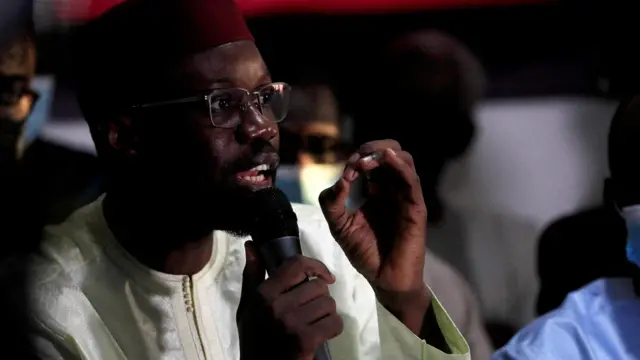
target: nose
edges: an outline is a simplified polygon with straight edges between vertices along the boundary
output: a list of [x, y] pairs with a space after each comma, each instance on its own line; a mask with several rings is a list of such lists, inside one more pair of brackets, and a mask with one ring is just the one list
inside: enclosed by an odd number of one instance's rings
[[257, 109], [253, 106], [249, 106], [243, 113], [243, 120], [241, 124], [238, 128], [241, 136], [247, 143], [257, 139], [262, 139], [270, 142], [275, 139], [278, 133], [278, 125], [272, 120], [266, 117]]

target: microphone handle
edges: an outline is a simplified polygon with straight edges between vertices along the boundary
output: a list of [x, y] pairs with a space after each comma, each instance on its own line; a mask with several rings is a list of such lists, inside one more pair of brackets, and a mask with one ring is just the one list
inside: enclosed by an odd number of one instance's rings
[[331, 360], [331, 358], [327, 342], [324, 342], [318, 349], [314, 357], [314, 360]]
[[[294, 236], [287, 236], [274, 239], [264, 243], [259, 249], [267, 271], [270, 274], [281, 265], [286, 260], [302, 254], [299, 237]], [[328, 344], [325, 341], [318, 349], [314, 357], [314, 360], [331, 360]]]

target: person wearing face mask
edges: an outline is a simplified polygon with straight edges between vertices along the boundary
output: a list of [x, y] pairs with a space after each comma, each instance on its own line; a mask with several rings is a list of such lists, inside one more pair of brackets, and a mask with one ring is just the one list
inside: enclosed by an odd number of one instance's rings
[[344, 139], [338, 103], [330, 87], [320, 83], [315, 83], [310, 85], [293, 85], [292, 90], [290, 107], [286, 122], [282, 126], [283, 140], [282, 161], [291, 164], [295, 164], [295, 170], [288, 173], [287, 169], [278, 174], [277, 185], [285, 190], [291, 198], [299, 199], [302, 203], [318, 205], [318, 195], [326, 188], [335, 182], [340, 176], [352, 146]]
[[[28, 217], [28, 196], [25, 175], [21, 160], [24, 153], [23, 131], [25, 123], [38, 96], [31, 88], [31, 81], [35, 73], [36, 61], [35, 48], [31, 32], [27, 30], [15, 31], [12, 36], [5, 36], [0, 45], [0, 203], [3, 207], [2, 218], [0, 222], [0, 232], [3, 238], [14, 239], [19, 236], [24, 237], [28, 227], [25, 221]], [[21, 241], [6, 241], [4, 249], [5, 253], [14, 245], [21, 243]]]
[[[0, 163], [4, 169], [15, 167], [23, 153], [22, 131], [26, 120], [37, 98], [37, 94], [31, 90], [31, 83], [35, 70], [35, 48], [30, 34], [26, 31], [22, 31], [15, 36], [0, 44]], [[3, 175], [7, 175], [7, 171], [3, 171]]]
[[[640, 144], [640, 95], [635, 95], [621, 102], [611, 122], [608, 143], [608, 154], [610, 173], [605, 190], [617, 209], [626, 233], [626, 244], [619, 244], [621, 253], [626, 253], [626, 261], [621, 259], [629, 269], [629, 276], [600, 278], [569, 294], [559, 308], [538, 319], [523, 329], [503, 348], [494, 354], [493, 360], [559, 359], [580, 359], [584, 360], [599, 359], [640, 359], [640, 344], [637, 340], [637, 330], [640, 326], [640, 172], [636, 164], [636, 158]], [[617, 245], [617, 232], [614, 228], [603, 241]]]
[[25, 173], [23, 159], [24, 151], [23, 128], [37, 98], [37, 94], [30, 87], [36, 65], [36, 53], [32, 35], [29, 30], [18, 30], [11, 28], [4, 31], [0, 37], [0, 215], [0, 238], [2, 242], [2, 249], [0, 253], [0, 287], [15, 289], [11, 294], [4, 292], [0, 299], [0, 316], [6, 329], [10, 329], [0, 341], [0, 345], [6, 353], [11, 353], [13, 358], [28, 359], [36, 358], [31, 349], [27, 334], [28, 315], [22, 304], [26, 303], [26, 291], [24, 287], [26, 276], [24, 250], [38, 238], [40, 229], [31, 222], [36, 217], [37, 209], [33, 209], [31, 199], [35, 197], [30, 190], [31, 178]]

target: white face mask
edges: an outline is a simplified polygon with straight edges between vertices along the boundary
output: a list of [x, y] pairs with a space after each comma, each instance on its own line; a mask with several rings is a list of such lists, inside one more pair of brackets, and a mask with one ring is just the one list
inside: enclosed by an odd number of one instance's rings
[[627, 231], [626, 254], [628, 260], [640, 268], [640, 205], [633, 205], [622, 208], [622, 215], [625, 221]]
[[345, 165], [343, 164], [311, 164], [301, 166], [300, 171], [300, 178], [302, 197], [303, 203], [315, 205], [319, 206], [318, 197], [321, 192], [325, 189], [332, 186], [341, 176]]

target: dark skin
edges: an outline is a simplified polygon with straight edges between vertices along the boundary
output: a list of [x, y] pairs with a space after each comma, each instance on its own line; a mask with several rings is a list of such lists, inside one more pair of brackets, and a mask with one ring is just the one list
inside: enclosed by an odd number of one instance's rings
[[[229, 168], [236, 169], [252, 167], [248, 163], [254, 160], [274, 165], [278, 163], [277, 149], [279, 145], [277, 124], [267, 121], [254, 107], [244, 113], [242, 125], [232, 129], [219, 128], [211, 126], [203, 104], [192, 104], [188, 107], [172, 109], [165, 107], [150, 115], [150, 126], [134, 127], [133, 119], [125, 118], [110, 123], [109, 140], [114, 149], [130, 158], [144, 157], [150, 165], [129, 166], [134, 173], [136, 167], [144, 167], [137, 175], [142, 181], [131, 182], [129, 175], [108, 191], [104, 213], [125, 247], [145, 264], [160, 271], [175, 274], [193, 274], [202, 269], [209, 259], [205, 254], [211, 254], [211, 232], [214, 228], [223, 229], [225, 224], [202, 222], [198, 212], [216, 202], [216, 193], [212, 193], [209, 188], [232, 192], [258, 189], [249, 185], [238, 183]], [[189, 57], [172, 69], [172, 78], [179, 79], [175, 86], [194, 92], [207, 89], [237, 87], [247, 89], [254, 89], [271, 81], [264, 64], [255, 46], [249, 42], [238, 42], [218, 47], [206, 52]], [[180, 231], [165, 228], [158, 234], [151, 234], [157, 239], [155, 252], [149, 252], [147, 244], [139, 244], [136, 238], [143, 234], [147, 238], [154, 227], [141, 222], [135, 223], [128, 221], [132, 213], [140, 211], [155, 213], [159, 205], [165, 214], [155, 214], [163, 218], [177, 217], [193, 226], [189, 227], [176, 221], [175, 227]], [[154, 204], [152, 194], [161, 190], [181, 214], [172, 213], [167, 204]], [[179, 122], [169, 118], [172, 127], [162, 125], [162, 114], [181, 117]], [[200, 201], [181, 202], [179, 198], [205, 199]], [[164, 167], [171, 169], [178, 176], [162, 172]], [[208, 169], [203, 177], [201, 169]]]
[[[208, 115], [191, 108], [163, 109], [158, 112], [116, 119], [110, 122], [107, 135], [111, 147], [120, 158], [126, 171], [116, 173], [104, 204], [105, 216], [118, 241], [143, 264], [166, 273], [190, 275], [202, 269], [209, 259], [212, 243], [210, 233], [215, 229], [242, 232], [225, 213], [239, 214], [219, 204], [230, 204], [225, 195], [238, 202], [249, 191], [272, 185], [272, 177], [268, 184], [258, 186], [241, 181], [234, 175], [255, 165], [255, 161], [277, 165], [278, 126], [264, 117], [253, 107], [242, 113], [242, 124], [230, 130], [209, 125]], [[323, 210], [334, 236], [356, 268], [371, 282], [381, 302], [417, 335], [421, 335], [431, 297], [422, 279], [426, 209], [411, 157], [396, 141], [386, 140], [364, 144], [350, 161], [341, 180], [322, 194]], [[266, 281], [264, 269], [249, 243], [242, 298], [238, 319], [243, 359], [253, 359], [250, 349], [265, 349], [257, 346], [256, 342], [273, 345], [270, 352], [282, 359], [311, 360], [318, 346], [342, 332], [342, 322], [328, 288], [335, 278], [321, 262], [301, 256], [285, 264]], [[252, 42], [242, 41], [221, 46], [187, 58], [172, 71], [172, 79], [181, 79], [175, 85], [180, 88], [198, 90], [232, 87], [254, 90], [271, 81], [261, 56]], [[391, 169], [392, 176], [401, 190], [395, 193], [392, 202], [398, 209], [399, 218], [386, 220], [394, 232], [372, 228], [368, 220], [388, 210], [382, 202], [372, 201], [352, 216], [345, 213], [345, 200], [356, 173], [368, 173], [379, 166]], [[362, 157], [375, 152], [383, 154], [380, 159], [367, 162]], [[271, 325], [271, 331], [256, 327], [256, 318]], [[139, 217], [130, 218], [141, 212], [151, 213], [149, 224]], [[154, 238], [153, 246], [140, 242], [141, 238]], [[317, 278], [293, 288], [308, 276]], [[161, 190], [163, 195], [162, 203], [155, 199]], [[209, 214], [210, 207], [223, 210]], [[160, 220], [165, 225], [158, 230], [156, 225]], [[171, 126], [162, 126], [164, 120], [171, 121]]]
[[[393, 140], [382, 140], [365, 143], [349, 159], [343, 175], [332, 188], [325, 190], [320, 196], [321, 206], [334, 237], [341, 246], [356, 269], [369, 281], [376, 292], [379, 301], [416, 335], [421, 335], [430, 304], [431, 296], [423, 280], [427, 210], [422, 193], [419, 177], [416, 173], [412, 156], [401, 149], [400, 144]], [[346, 202], [352, 185], [357, 178], [369, 174], [369, 200], [356, 212], [347, 212]], [[369, 157], [373, 153], [381, 155], [377, 159]], [[379, 170], [379, 176], [374, 177], [375, 170]]]

